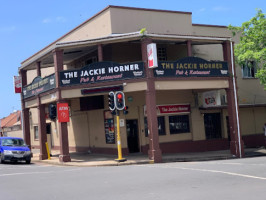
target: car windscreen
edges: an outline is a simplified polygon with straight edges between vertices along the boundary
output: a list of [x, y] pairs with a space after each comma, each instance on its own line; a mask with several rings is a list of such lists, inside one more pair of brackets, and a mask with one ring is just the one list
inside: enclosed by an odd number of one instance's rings
[[26, 146], [25, 142], [23, 141], [25, 140], [14, 138], [10, 138], [6, 139], [2, 139], [2, 146]]

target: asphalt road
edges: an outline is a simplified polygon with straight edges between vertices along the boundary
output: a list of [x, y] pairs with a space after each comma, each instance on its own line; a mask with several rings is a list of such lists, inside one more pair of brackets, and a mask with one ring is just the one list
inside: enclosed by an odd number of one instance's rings
[[228, 200], [232, 199], [237, 200], [266, 199], [266, 157], [214, 161], [198, 162], [184, 162], [157, 164], [138, 165], [106, 167], [78, 167], [56, 166], [37, 164], [0, 164], [0, 199], [7, 200], [52, 200], [56, 199], [63, 200], [81, 200], [85, 199], [94, 200], [143, 200], [156, 199], [165, 200], [171, 199], [186, 200]]

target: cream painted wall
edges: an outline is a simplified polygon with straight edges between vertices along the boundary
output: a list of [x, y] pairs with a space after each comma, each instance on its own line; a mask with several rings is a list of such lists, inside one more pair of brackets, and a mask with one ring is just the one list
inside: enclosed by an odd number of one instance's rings
[[262, 108], [241, 108], [239, 113], [240, 117], [240, 121], [241, 131], [242, 135], [249, 135], [254, 134], [263, 133], [263, 127], [265, 122], [266, 124], [266, 108], [264, 107], [260, 107]]
[[112, 33], [126, 33], [139, 31], [143, 28], [147, 28], [146, 29], [148, 33], [171, 34], [176, 34], [191, 35], [192, 31], [192, 23], [191, 14], [172, 12], [149, 11], [145, 10], [124, 9], [118, 8], [110, 8], [112, 27]]
[[7, 132], [7, 137], [16, 137], [23, 138], [23, 134], [22, 130], [16, 130], [18, 131], [13, 131]]
[[192, 29], [193, 36], [194, 35], [201, 36], [205, 36], [222, 37], [232, 37], [232, 35], [230, 31], [225, 27], [221, 26], [210, 26], [206, 25], [206, 26], [197, 25], [193, 24]]
[[108, 10], [103, 11], [100, 15], [96, 16], [89, 21], [86, 22], [86, 23], [79, 27], [73, 32], [69, 34], [65, 37], [60, 40], [59, 41], [59, 42], [76, 41], [90, 39], [92, 39], [107, 36], [111, 34], [111, 28], [110, 15], [110, 11]]

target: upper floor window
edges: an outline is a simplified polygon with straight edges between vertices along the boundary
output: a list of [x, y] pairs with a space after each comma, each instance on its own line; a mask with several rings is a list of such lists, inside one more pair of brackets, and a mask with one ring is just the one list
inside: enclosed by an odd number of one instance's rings
[[167, 53], [166, 48], [162, 47], [157, 47], [157, 56], [159, 61], [166, 61], [167, 59]]
[[34, 126], [34, 140], [39, 140], [39, 135], [38, 126]]
[[242, 74], [243, 78], [255, 78], [256, 70], [257, 72], [256, 67], [256, 63], [253, 61], [248, 61], [250, 62], [246, 62], [246, 64], [242, 66]]
[[91, 57], [85, 61], [85, 65], [88, 65], [94, 63], [98, 61], [98, 58], [96, 56], [92, 56], [94, 57]]

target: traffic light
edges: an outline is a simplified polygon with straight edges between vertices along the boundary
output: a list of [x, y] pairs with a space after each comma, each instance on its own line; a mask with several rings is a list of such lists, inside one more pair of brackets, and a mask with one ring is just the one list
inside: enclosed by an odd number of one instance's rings
[[56, 119], [57, 113], [57, 109], [55, 104], [49, 104], [49, 118], [52, 120]]
[[115, 110], [115, 96], [114, 92], [109, 92], [108, 98], [109, 108], [112, 112], [113, 111]]
[[115, 105], [118, 111], [119, 110], [123, 110], [125, 107], [125, 102], [124, 93], [120, 91], [119, 91], [115, 93]]
[[128, 114], [128, 106], [125, 106], [123, 111], [124, 115]]

